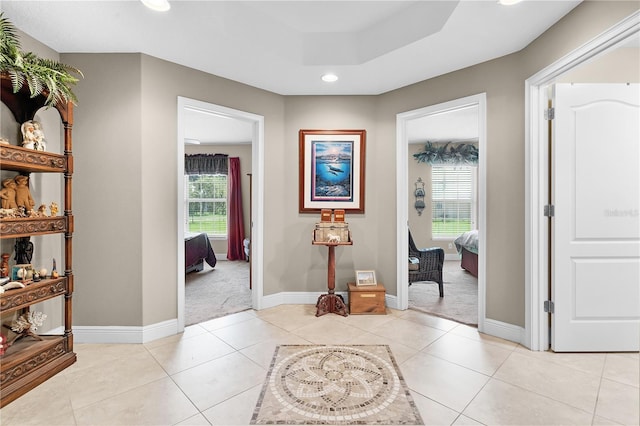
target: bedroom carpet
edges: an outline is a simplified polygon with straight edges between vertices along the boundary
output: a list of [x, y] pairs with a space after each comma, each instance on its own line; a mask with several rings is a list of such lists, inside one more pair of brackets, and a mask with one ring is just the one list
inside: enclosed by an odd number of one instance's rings
[[477, 278], [461, 268], [459, 261], [446, 261], [443, 269], [444, 285], [444, 297], [440, 299], [436, 282], [417, 282], [409, 286], [409, 308], [477, 327], [478, 301], [478, 291]]
[[351, 424], [368, 425], [410, 425], [424, 424], [388, 345], [279, 345], [276, 349], [250, 424], [293, 424], [297, 425], [316, 424], [347, 425]]
[[214, 269], [206, 264], [203, 271], [190, 273], [185, 276], [185, 326], [191, 325], [230, 314], [246, 310], [251, 308], [251, 291], [249, 287], [249, 262], [243, 261], [230, 261], [219, 259]]

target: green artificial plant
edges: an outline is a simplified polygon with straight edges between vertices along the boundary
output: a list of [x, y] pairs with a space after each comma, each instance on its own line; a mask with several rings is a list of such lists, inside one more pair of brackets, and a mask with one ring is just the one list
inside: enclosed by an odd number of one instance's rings
[[42, 94], [47, 96], [45, 106], [54, 106], [59, 102], [70, 102], [77, 103], [77, 99], [71, 88], [79, 81], [75, 75], [83, 76], [81, 71], [73, 67], [54, 60], [42, 58], [31, 52], [22, 52], [16, 29], [10, 21], [6, 18], [3, 11], [0, 15], [0, 74], [7, 75], [11, 80], [14, 92], [18, 92], [26, 82], [32, 98]]

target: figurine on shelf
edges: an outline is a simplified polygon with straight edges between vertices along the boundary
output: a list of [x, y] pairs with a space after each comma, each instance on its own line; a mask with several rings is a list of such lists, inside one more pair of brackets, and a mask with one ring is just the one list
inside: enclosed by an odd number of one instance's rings
[[58, 205], [56, 202], [52, 202], [50, 205], [50, 216], [53, 217], [57, 215], [58, 211]]
[[46, 204], [41, 204], [38, 209], [38, 216], [43, 217], [47, 217], [46, 211], [47, 207]]
[[19, 175], [14, 178], [16, 185], [16, 203], [18, 207], [24, 207], [27, 212], [34, 209], [35, 202], [32, 197], [29, 188], [29, 176]]
[[1, 137], [0, 138], [0, 144], [10, 144], [9, 140], [7, 138]]
[[9, 273], [9, 267], [8, 260], [10, 255], [7, 253], [2, 253], [1, 257], [0, 268], [0, 278], [8, 277]]
[[35, 132], [35, 126], [32, 120], [28, 120], [22, 124], [21, 129], [22, 134], [23, 138], [22, 145], [25, 148], [31, 149], [35, 149], [36, 145], [37, 139]]
[[11, 329], [17, 335], [6, 345], [9, 346], [16, 342], [19, 339], [25, 337], [31, 337], [37, 340], [42, 340], [42, 338], [35, 333], [38, 327], [42, 326], [47, 315], [41, 312], [28, 311], [30, 312], [22, 315], [9, 326], [5, 324], [4, 326]]
[[15, 260], [17, 264], [30, 264], [33, 254], [34, 247], [32, 242], [29, 241], [29, 237], [22, 237], [20, 238], [16, 238], [16, 242], [14, 247], [15, 253]]
[[40, 151], [46, 151], [46, 142], [44, 132], [43, 132], [41, 123], [37, 121], [33, 121], [34, 130], [33, 131], [35, 139], [35, 145], [34, 149]]
[[10, 178], [2, 180], [2, 186], [4, 186], [0, 190], [1, 205], [3, 209], [14, 209], [18, 207], [16, 200], [16, 189], [17, 185], [14, 179]]
[[53, 265], [51, 273], [51, 278], [55, 278], [54, 279], [59, 277], [59, 275], [56, 268], [56, 261], [54, 257], [53, 261]]

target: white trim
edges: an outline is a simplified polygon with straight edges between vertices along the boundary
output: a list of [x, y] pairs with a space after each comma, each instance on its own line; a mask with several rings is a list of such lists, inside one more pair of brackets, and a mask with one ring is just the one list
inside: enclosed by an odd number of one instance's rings
[[408, 151], [407, 125], [410, 121], [430, 115], [458, 109], [474, 105], [478, 105], [478, 147], [479, 151], [478, 182], [478, 235], [479, 239], [478, 274], [478, 330], [484, 333], [484, 327], [486, 307], [486, 237], [486, 146], [487, 142], [486, 133], [486, 92], [466, 97], [398, 114], [397, 113], [396, 137], [397, 224], [397, 297], [396, 304], [398, 309], [404, 310], [408, 308], [408, 270], [406, 266], [408, 255], [408, 173], [407, 167]]
[[184, 178], [184, 137], [185, 133], [183, 111], [187, 109], [202, 111], [252, 123], [253, 127], [252, 156], [252, 216], [251, 221], [252, 271], [252, 308], [257, 309], [262, 309], [263, 281], [263, 237], [264, 229], [263, 222], [264, 200], [264, 116], [262, 116], [210, 103], [178, 96], [177, 101], [177, 183], [177, 228], [176, 243], [178, 248], [177, 283], [177, 333], [184, 331], [184, 306], [185, 302], [184, 287], [184, 232], [183, 228], [184, 216], [183, 200], [184, 196], [184, 185], [180, 184]]
[[543, 312], [543, 303], [547, 296], [547, 271], [549, 267], [547, 260], [548, 234], [548, 224], [542, 213], [548, 197], [548, 178], [546, 173], [547, 145], [546, 123], [543, 114], [547, 99], [545, 92], [548, 86], [554, 82], [557, 77], [602, 53], [608, 52], [640, 31], [640, 10], [631, 15], [598, 36], [532, 76], [525, 81], [525, 270], [525, 331], [522, 344], [532, 350], [546, 350], [549, 346], [549, 331], [548, 315]]
[[135, 326], [73, 326], [74, 343], [93, 343], [128, 344], [140, 344], [177, 334], [178, 323], [177, 319], [173, 319], [143, 327]]
[[522, 344], [525, 334], [524, 328], [514, 325], [491, 319], [485, 319], [484, 329], [483, 333], [489, 335], [497, 337], [517, 343]]

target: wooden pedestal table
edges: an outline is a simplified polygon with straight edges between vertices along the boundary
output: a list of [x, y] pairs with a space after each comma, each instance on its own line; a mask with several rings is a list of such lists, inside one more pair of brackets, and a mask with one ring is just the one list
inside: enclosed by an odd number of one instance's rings
[[341, 245], [352, 245], [352, 241], [341, 243], [337, 243], [317, 242], [313, 241], [312, 245], [324, 245], [328, 247], [328, 293], [319, 296], [316, 306], [317, 310], [316, 315], [317, 317], [329, 313], [335, 313], [344, 316], [348, 316], [348, 309], [341, 295], [335, 295], [335, 247]]

